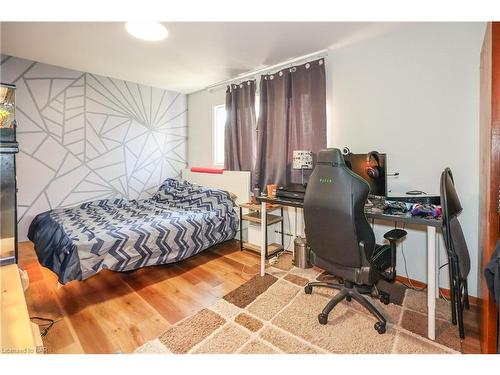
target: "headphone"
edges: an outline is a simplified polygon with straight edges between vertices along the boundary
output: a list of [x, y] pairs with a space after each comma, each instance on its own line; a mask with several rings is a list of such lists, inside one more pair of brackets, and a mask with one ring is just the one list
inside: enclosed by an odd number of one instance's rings
[[[369, 177], [373, 179], [376, 179], [380, 177], [381, 173], [379, 154], [377, 151], [372, 151], [367, 154], [366, 159], [366, 172]], [[374, 165], [373, 167], [371, 163], [373, 159], [376, 163], [375, 167]]]

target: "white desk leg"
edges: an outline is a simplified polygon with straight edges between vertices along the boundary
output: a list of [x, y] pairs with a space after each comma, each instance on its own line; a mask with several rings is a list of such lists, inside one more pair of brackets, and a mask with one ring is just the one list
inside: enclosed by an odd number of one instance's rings
[[440, 264], [440, 253], [439, 251], [440, 247], [438, 243], [439, 239], [439, 235], [435, 234], [435, 238], [436, 258], [435, 270], [436, 274], [436, 299], [440, 299], [440, 278], [439, 280], [440, 272], [440, 268], [439, 270]]
[[428, 264], [427, 275], [427, 295], [428, 317], [428, 336], [430, 340], [435, 340], [435, 319], [436, 297], [436, 228], [432, 226], [427, 226], [427, 260]]
[[266, 232], [267, 228], [266, 217], [267, 213], [266, 210], [266, 204], [265, 202], [261, 202], [261, 268], [260, 275], [263, 276], [265, 275], [265, 265], [266, 243]]

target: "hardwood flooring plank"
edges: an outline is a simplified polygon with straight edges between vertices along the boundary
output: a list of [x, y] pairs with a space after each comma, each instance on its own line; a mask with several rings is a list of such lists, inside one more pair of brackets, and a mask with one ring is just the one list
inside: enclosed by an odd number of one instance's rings
[[132, 286], [139, 297], [147, 301], [150, 306], [168, 322], [172, 324], [182, 319], [187, 315], [189, 310], [185, 308], [176, 302], [172, 292], [163, 290], [154, 286], [150, 286], [142, 287], [138, 284], [134, 284]]
[[[41, 338], [49, 353], [55, 353], [66, 347], [75, 343], [75, 338], [72, 334], [69, 328], [69, 322], [60, 308], [56, 300], [57, 299], [53, 291], [46, 284], [44, 280], [31, 282], [25, 294], [29, 312], [31, 317], [41, 317], [56, 320], [50, 331], [51, 334]], [[34, 319], [32, 321], [39, 325], [46, 322]], [[43, 330], [43, 326], [39, 328]]]
[[224, 279], [213, 274], [202, 267], [201, 265], [190, 263], [189, 259], [185, 262], [178, 263], [178, 267], [189, 273], [193, 274], [198, 280], [202, 280], [205, 283], [213, 287], [217, 286], [224, 283]]

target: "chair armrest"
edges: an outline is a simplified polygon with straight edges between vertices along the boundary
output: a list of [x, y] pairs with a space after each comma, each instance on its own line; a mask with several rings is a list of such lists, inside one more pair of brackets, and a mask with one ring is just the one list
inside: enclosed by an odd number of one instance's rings
[[401, 239], [407, 235], [407, 233], [405, 230], [399, 229], [394, 229], [384, 234], [384, 238], [390, 241], [390, 242], [397, 241]]

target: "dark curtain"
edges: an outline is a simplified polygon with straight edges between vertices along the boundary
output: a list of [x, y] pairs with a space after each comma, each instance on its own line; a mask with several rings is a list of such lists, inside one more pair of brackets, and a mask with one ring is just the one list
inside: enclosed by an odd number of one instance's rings
[[225, 136], [225, 148], [224, 169], [238, 171], [254, 171], [255, 155], [256, 124], [255, 101], [256, 82], [253, 80], [244, 82], [238, 85], [229, 85], [226, 92], [226, 101], [225, 105], [226, 113]]
[[257, 143], [257, 156], [255, 170], [255, 178], [262, 190], [267, 184], [276, 183], [280, 185], [292, 182], [300, 182], [301, 171], [292, 169], [292, 158], [294, 150], [311, 150], [314, 155], [314, 163], [319, 150], [326, 148], [326, 88], [324, 59], [320, 59], [298, 66], [285, 69], [275, 74], [262, 76], [260, 84], [260, 108], [257, 128], [258, 132]]

